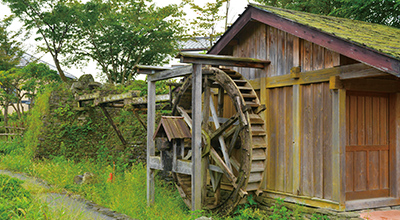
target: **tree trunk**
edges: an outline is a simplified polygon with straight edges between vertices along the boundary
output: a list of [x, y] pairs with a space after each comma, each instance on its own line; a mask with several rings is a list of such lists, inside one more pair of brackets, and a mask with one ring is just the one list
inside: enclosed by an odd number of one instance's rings
[[56, 56], [53, 56], [53, 59], [59, 74], [63, 82], [68, 83], [68, 80], [64, 73], [64, 72], [61, 68], [60, 63]]
[[4, 126], [7, 126], [8, 124], [8, 105], [4, 105]]

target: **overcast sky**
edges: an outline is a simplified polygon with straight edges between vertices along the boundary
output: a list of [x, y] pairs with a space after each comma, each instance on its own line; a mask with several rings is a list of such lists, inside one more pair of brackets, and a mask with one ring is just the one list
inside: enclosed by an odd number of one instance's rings
[[[228, 23], [233, 23], [237, 19], [239, 14], [243, 12], [248, 4], [248, 0], [230, 0], [230, 4], [228, 18]], [[96, 80], [101, 80], [98, 77], [98, 72], [100, 72], [96, 67], [95, 63], [93, 62], [86, 67], [82, 69], [78, 69], [74, 67], [64, 67], [64, 70], [77, 77], [81, 76], [83, 74], [91, 74], [95, 76]], [[29, 39], [23, 43], [25, 50], [29, 53], [37, 57], [41, 57], [42, 60], [47, 62], [54, 65], [52, 58], [49, 54], [36, 54], [35, 50], [37, 43], [33, 39]], [[158, 6], [164, 6], [170, 4], [179, 4], [182, 0], [152, 0]], [[0, 19], [3, 19], [5, 15], [10, 15], [11, 12], [7, 6], [0, 3]], [[190, 19], [196, 17], [194, 12], [190, 10], [190, 8], [186, 6], [185, 11], [187, 15], [187, 19]], [[199, 5], [204, 5], [208, 2], [216, 2], [212, 0], [195, 0], [195, 3]], [[20, 28], [23, 24], [16, 22], [14, 23], [12, 28], [16, 30]], [[221, 14], [225, 15], [226, 9], [226, 4], [222, 8]], [[224, 26], [224, 22], [220, 22], [222, 23], [217, 27], [223, 30]]]

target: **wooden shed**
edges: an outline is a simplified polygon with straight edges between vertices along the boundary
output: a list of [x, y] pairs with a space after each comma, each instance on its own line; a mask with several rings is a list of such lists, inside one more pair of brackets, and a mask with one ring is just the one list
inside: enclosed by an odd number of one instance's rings
[[288, 201], [297, 202], [318, 207], [326, 207], [338, 210], [352, 210], [396, 205], [400, 205], [400, 79], [400, 29], [353, 20], [312, 14], [260, 5], [251, 4], [210, 50], [208, 54], [257, 58], [272, 61], [265, 69], [236, 68], [250, 82], [258, 95], [261, 103], [266, 105], [267, 109], [263, 114], [265, 125], [267, 145], [264, 176], [261, 185], [263, 196], [283, 198]]

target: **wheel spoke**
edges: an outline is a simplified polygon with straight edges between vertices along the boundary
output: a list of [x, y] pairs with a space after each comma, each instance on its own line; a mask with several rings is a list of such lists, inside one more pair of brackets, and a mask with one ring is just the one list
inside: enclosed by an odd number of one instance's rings
[[237, 113], [229, 119], [216, 130], [210, 135], [211, 140], [216, 139], [214, 138], [219, 137], [223, 133], [232, 125], [239, 119], [239, 113]]
[[[221, 148], [225, 162], [227, 166], [230, 170], [232, 173], [232, 169], [229, 158], [229, 155], [226, 149], [226, 147], [224, 139], [222, 136], [219, 136], [218, 139], [220, 143], [221, 147]], [[214, 104], [212, 98], [210, 98], [210, 108], [215, 127], [218, 131], [218, 129], [220, 126], [216, 112]]]
[[176, 108], [181, 115], [182, 116], [183, 116], [185, 121], [188, 125], [191, 130], [192, 128], [192, 119], [190, 117], [185, 111], [182, 107], [178, 106]]

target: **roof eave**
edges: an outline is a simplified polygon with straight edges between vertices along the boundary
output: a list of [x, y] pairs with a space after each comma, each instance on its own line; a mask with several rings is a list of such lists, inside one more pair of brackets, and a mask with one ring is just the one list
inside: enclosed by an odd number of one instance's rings
[[219, 54], [239, 32], [247, 23], [253, 20], [257, 21], [284, 31], [298, 37], [319, 45], [336, 52], [344, 55], [368, 65], [372, 66], [380, 70], [394, 75], [400, 78], [400, 60], [393, 57], [370, 48], [364, 47], [352, 42], [321, 31], [316, 29], [299, 23], [282, 17], [268, 11], [257, 8], [253, 6], [249, 5], [245, 11], [235, 22], [232, 26], [208, 52], [210, 54]]

